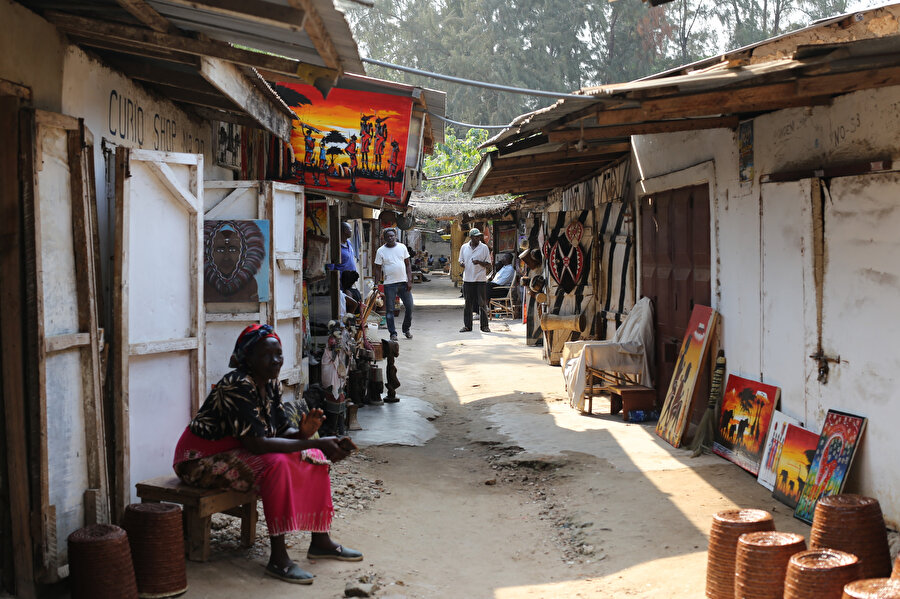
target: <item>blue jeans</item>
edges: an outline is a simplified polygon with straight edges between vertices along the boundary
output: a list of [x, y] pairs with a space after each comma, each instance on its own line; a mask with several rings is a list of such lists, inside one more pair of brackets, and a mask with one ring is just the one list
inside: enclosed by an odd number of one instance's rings
[[413, 309], [414, 305], [411, 291], [409, 290], [406, 282], [398, 282], [400, 283], [384, 284], [384, 290], [386, 314], [386, 324], [391, 335], [397, 335], [394, 319], [394, 311], [395, 299], [398, 295], [404, 307], [404, 317], [401, 330], [405, 333], [410, 330]]

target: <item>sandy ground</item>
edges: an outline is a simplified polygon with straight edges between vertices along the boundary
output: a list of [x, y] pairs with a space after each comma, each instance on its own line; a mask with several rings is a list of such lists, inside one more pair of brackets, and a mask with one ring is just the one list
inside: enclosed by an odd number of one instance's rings
[[693, 459], [655, 437], [653, 424], [629, 424], [608, 415], [608, 403], [595, 401], [595, 416], [582, 416], [568, 406], [560, 368], [543, 363], [540, 348], [526, 347], [521, 323], [492, 322], [493, 333], [459, 333], [462, 302], [446, 277], [436, 277], [413, 288], [416, 301], [412, 341], [401, 338], [399, 365], [401, 403], [361, 409], [358, 417], [366, 430], [356, 434], [362, 453], [336, 466], [333, 472], [337, 513], [332, 536], [366, 554], [363, 563], [309, 562], [304, 556], [309, 537], [300, 533], [289, 538], [297, 563], [317, 576], [314, 585], [300, 588], [262, 575], [267, 554], [265, 537], [248, 551], [228, 539], [232, 527], [220, 520], [210, 562], [188, 564], [189, 599], [265, 597], [335, 598], [344, 596], [345, 585], [364, 576], [378, 583], [375, 596], [385, 598], [463, 598], [638, 597], [683, 598], [703, 596], [708, 528], [715, 511], [735, 507], [756, 507], [773, 511], [778, 529], [808, 535], [809, 527], [796, 519], [747, 473], [714, 455]]

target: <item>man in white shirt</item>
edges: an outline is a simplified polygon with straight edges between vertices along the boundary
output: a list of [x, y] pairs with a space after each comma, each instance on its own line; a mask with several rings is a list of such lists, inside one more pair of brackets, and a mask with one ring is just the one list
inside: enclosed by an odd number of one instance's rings
[[512, 264], [512, 255], [504, 253], [500, 255], [497, 264], [498, 269], [491, 276], [488, 280], [488, 289], [490, 298], [501, 298], [507, 296], [509, 287], [512, 283], [515, 275], [515, 270]]
[[488, 306], [486, 289], [487, 273], [491, 267], [490, 252], [486, 244], [481, 242], [481, 233], [476, 227], [469, 230], [469, 243], [464, 244], [460, 249], [458, 261], [463, 270], [463, 293], [465, 300], [464, 313], [463, 317], [464, 325], [460, 332], [470, 332], [472, 328], [472, 312], [477, 309], [480, 315], [480, 327], [482, 332], [490, 332], [488, 324]]
[[393, 229], [385, 229], [382, 235], [384, 243], [376, 252], [375, 261], [375, 284], [382, 283], [386, 310], [386, 322], [392, 341], [397, 341], [397, 335], [393, 310], [395, 302], [395, 298], [399, 296], [404, 306], [404, 317], [401, 330], [407, 339], [413, 338], [410, 329], [414, 304], [411, 293], [412, 285], [412, 275], [409, 252], [404, 244], [397, 242], [397, 232]]

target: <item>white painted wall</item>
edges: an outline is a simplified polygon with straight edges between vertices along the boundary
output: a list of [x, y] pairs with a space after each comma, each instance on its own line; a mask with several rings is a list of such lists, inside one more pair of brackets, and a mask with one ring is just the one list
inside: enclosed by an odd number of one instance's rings
[[31, 88], [34, 106], [49, 111], [59, 112], [61, 107], [60, 91], [66, 42], [56, 28], [20, 4], [7, 0], [0, 0], [0, 21], [3, 25], [0, 37], [0, 78]]
[[823, 334], [825, 353], [841, 356], [841, 364], [833, 365], [827, 386], [816, 382], [816, 363], [808, 357], [816, 348], [816, 306], [812, 270], [812, 180], [783, 184], [758, 184], [762, 174], [897, 158], [900, 151], [900, 86], [842, 95], [829, 106], [783, 110], [754, 119], [755, 181], [741, 184], [738, 175], [738, 145], [735, 132], [720, 130], [639, 136], [632, 138], [636, 182], [665, 181], [669, 189], [695, 184], [700, 171], [707, 173], [710, 184], [713, 305], [723, 316], [723, 341], [730, 372], [782, 386], [782, 408], [818, 431], [829, 407], [868, 416], [868, 427], [847, 489], [879, 498], [888, 520], [900, 523], [900, 478], [893, 466], [893, 434], [900, 417], [900, 403], [892, 401], [900, 370], [895, 340], [900, 334], [900, 323], [895, 314], [900, 301], [900, 266], [897, 262], [898, 246], [900, 177], [896, 173], [832, 179], [825, 211], [826, 267]]

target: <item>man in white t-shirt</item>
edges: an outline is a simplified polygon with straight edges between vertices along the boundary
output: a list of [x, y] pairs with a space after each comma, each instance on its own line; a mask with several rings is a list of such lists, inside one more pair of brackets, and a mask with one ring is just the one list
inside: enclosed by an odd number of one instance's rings
[[397, 242], [397, 232], [393, 229], [386, 229], [382, 235], [384, 243], [376, 252], [375, 261], [375, 284], [383, 283], [383, 291], [385, 300], [386, 322], [392, 341], [397, 341], [397, 335], [393, 310], [396, 296], [400, 298], [405, 312], [402, 327], [403, 333], [407, 339], [413, 338], [410, 329], [414, 304], [411, 292], [412, 286], [412, 275], [409, 252], [404, 244]]
[[468, 332], [472, 330], [472, 312], [477, 309], [480, 315], [480, 327], [482, 332], [491, 332], [488, 325], [487, 274], [492, 265], [491, 261], [490, 252], [486, 244], [481, 242], [481, 233], [478, 229], [473, 227], [469, 232], [469, 243], [463, 244], [459, 253], [458, 261], [463, 270], [463, 293], [465, 300], [464, 313], [463, 317], [464, 325], [460, 332]]

